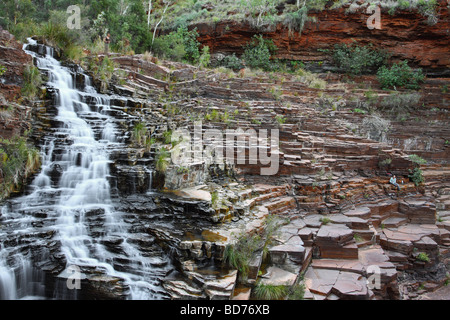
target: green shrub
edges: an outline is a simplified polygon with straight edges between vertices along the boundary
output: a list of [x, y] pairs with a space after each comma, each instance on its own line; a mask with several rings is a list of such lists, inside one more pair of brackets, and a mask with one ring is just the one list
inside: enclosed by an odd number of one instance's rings
[[410, 173], [409, 177], [411, 180], [415, 185], [415, 186], [419, 186], [420, 184], [424, 182], [424, 179], [422, 170], [419, 168], [415, 168], [411, 171], [410, 169]]
[[387, 158], [383, 160], [380, 160], [378, 164], [380, 168], [386, 167], [391, 165], [392, 161], [392, 159], [391, 158]]
[[64, 57], [72, 61], [78, 62], [78, 64], [83, 57], [84, 53], [83, 54], [83, 49], [82, 47], [78, 45], [72, 44], [65, 48], [65, 49], [63, 52]]
[[200, 44], [197, 40], [198, 34], [196, 29], [190, 31], [185, 27], [179, 27], [177, 30], [165, 35], [156, 38], [153, 44], [153, 52], [159, 57], [176, 61], [180, 61], [184, 60], [191, 63], [198, 63], [200, 56], [199, 46]]
[[93, 77], [101, 83], [101, 89], [104, 90], [108, 87], [108, 84], [114, 74], [114, 70], [117, 68], [117, 64], [107, 56], [104, 56], [100, 63], [98, 57], [96, 57], [90, 61], [88, 68], [93, 72]]
[[286, 121], [286, 118], [282, 115], [277, 115], [275, 118], [276, 122], [281, 125], [282, 123], [283, 125]]
[[258, 283], [253, 290], [254, 296], [255, 294], [256, 299], [261, 300], [280, 300], [284, 298], [288, 293], [288, 288], [284, 285], [278, 285], [266, 284], [259, 282]]
[[288, 289], [287, 299], [290, 300], [303, 300], [305, 291], [305, 285], [300, 283], [294, 285], [289, 288]]
[[39, 151], [32, 146], [28, 145], [26, 139], [23, 137], [15, 137], [11, 139], [0, 139], [0, 183], [1, 181], [0, 200], [1, 200], [8, 196], [12, 191], [20, 186], [29, 175], [37, 170], [40, 166], [41, 161]]
[[438, 14], [437, 9], [439, 5], [437, 1], [438, 0], [419, 0], [417, 4], [418, 10], [421, 14], [427, 18], [427, 21], [429, 25], [433, 25], [437, 23], [438, 19]]
[[407, 60], [404, 60], [399, 63], [394, 64], [391, 68], [383, 66], [377, 71], [377, 76], [382, 88], [386, 89], [391, 88], [403, 87], [408, 89], [412, 89], [416, 90], [420, 88], [420, 83], [424, 82], [425, 77], [423, 74], [421, 69], [415, 70], [408, 66]]
[[0, 65], [0, 76], [2, 76], [7, 70], [7, 69], [4, 65]]
[[419, 156], [415, 154], [411, 154], [413, 155], [409, 155], [409, 159], [413, 162], [418, 165], [426, 164], [427, 162], [426, 160]]
[[138, 122], [134, 127], [132, 133], [132, 138], [135, 143], [139, 145], [141, 145], [145, 143], [146, 138], [148, 130], [143, 122]]
[[209, 66], [210, 62], [210, 53], [209, 48], [208, 46], [204, 46], [202, 49], [198, 64], [199, 64], [199, 67], [204, 68]]
[[272, 65], [270, 60], [271, 56], [277, 49], [272, 40], [268, 40], [264, 39], [262, 35], [255, 35], [252, 39], [244, 48], [243, 60], [245, 61], [246, 65], [253, 69], [261, 69], [267, 71], [272, 70]]
[[50, 21], [46, 23], [41, 25], [39, 31], [39, 35], [44, 36], [45, 40], [49, 45], [58, 47], [64, 51], [70, 46], [73, 46], [76, 41], [75, 36], [71, 33], [70, 33], [68, 28], [64, 25]]
[[283, 22], [283, 24], [287, 26], [289, 31], [289, 34], [293, 34], [293, 31], [297, 31], [300, 35], [301, 34], [308, 16], [307, 17], [308, 10], [307, 6], [304, 6], [294, 12], [287, 12], [284, 17]]
[[333, 59], [336, 65], [347, 73], [350, 74], [357, 75], [365, 73], [374, 73], [387, 62], [389, 55], [386, 51], [374, 48], [372, 44], [365, 46], [361, 46], [355, 43], [350, 44], [336, 44], [333, 54]]
[[222, 66], [226, 68], [231, 69], [235, 71], [241, 70], [244, 66], [241, 59], [239, 59], [234, 53], [231, 55], [225, 56], [220, 62], [220, 66]]
[[425, 262], [430, 262], [430, 259], [427, 253], [422, 252], [417, 255], [417, 260]]
[[261, 252], [264, 259], [268, 252], [268, 248], [272, 244], [273, 238], [276, 232], [282, 224], [282, 222], [277, 216], [271, 215], [266, 218], [263, 229], [260, 235], [258, 234], [249, 234], [244, 232], [239, 235], [235, 243], [227, 245], [224, 251], [223, 258], [223, 262], [229, 266], [238, 270], [240, 279], [245, 280], [247, 279], [249, 270], [249, 264], [257, 252]]
[[248, 276], [249, 268], [249, 264], [251, 260], [254, 256], [255, 252], [261, 248], [261, 237], [257, 235], [242, 234], [234, 245], [227, 245], [224, 251], [223, 260], [227, 265], [238, 270], [241, 279], [246, 280]]
[[23, 75], [23, 84], [22, 89], [21, 91], [24, 96], [31, 99], [35, 98], [38, 94], [41, 86], [43, 82], [39, 69], [33, 65], [27, 65], [24, 70]]
[[324, 225], [325, 225], [331, 222], [331, 219], [327, 217], [323, 217], [319, 219], [320, 222]]
[[170, 157], [171, 155], [169, 151], [164, 147], [163, 147], [159, 149], [156, 155], [156, 160], [155, 167], [158, 172], [162, 172], [162, 173], [166, 171], [170, 163]]
[[218, 199], [218, 193], [217, 191], [213, 191], [212, 193], [211, 191], [211, 203], [213, 207], [216, 206]]

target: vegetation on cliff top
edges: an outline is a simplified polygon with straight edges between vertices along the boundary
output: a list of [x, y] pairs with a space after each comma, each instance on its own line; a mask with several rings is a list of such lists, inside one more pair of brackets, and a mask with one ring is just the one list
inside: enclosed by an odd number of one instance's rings
[[[77, 45], [89, 46], [89, 50], [95, 49], [93, 45], [100, 36], [101, 40], [107, 33], [111, 33], [111, 49], [117, 52], [131, 52], [142, 53], [151, 49], [158, 31], [162, 30], [165, 34], [201, 22], [213, 24], [222, 21], [230, 21], [247, 22], [259, 32], [268, 30], [279, 24], [284, 25], [291, 32], [295, 31], [301, 33], [306, 21], [317, 19], [307, 13], [323, 10], [333, 10], [344, 6], [347, 12], [366, 11], [369, 6], [378, 6], [392, 14], [399, 10], [418, 10], [432, 25], [438, 21], [438, 0], [424, 0], [378, 1], [364, 2], [353, 0], [341, 0], [331, 3], [327, 0], [298, 0], [294, 1], [274, 0], [182, 0], [178, 1], [168, 0], [164, 1], [140, 0], [100, 0], [96, 1], [76, 0], [16, 0], [0, 2], [0, 9], [3, 13], [0, 19], [0, 26], [11, 31], [21, 41], [32, 35], [42, 35], [72, 55], [80, 55]], [[68, 30], [66, 26], [71, 12], [68, 8], [74, 5], [80, 7], [80, 28]]]

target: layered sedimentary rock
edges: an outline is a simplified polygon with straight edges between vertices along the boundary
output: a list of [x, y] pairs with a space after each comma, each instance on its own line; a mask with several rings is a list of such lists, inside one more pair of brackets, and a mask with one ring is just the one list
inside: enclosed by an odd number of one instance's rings
[[23, 82], [23, 73], [26, 65], [33, 63], [31, 57], [22, 50], [22, 45], [7, 31], [0, 28], [0, 65], [2, 65], [7, 69], [0, 79], [0, 110], [2, 110], [0, 129], [0, 136], [8, 139], [16, 135], [20, 135], [24, 131], [30, 129], [31, 112], [30, 107], [19, 102], [21, 97], [21, 90]]
[[[411, 135], [421, 135], [427, 124], [427, 112], [437, 105], [441, 108], [435, 130], [447, 128], [446, 108], [437, 101], [449, 98], [440, 88], [441, 83], [428, 80], [426, 101], [435, 101], [416, 111], [421, 117], [407, 135], [403, 134], [405, 123], [398, 120], [389, 130], [390, 140], [378, 141], [358, 133], [365, 115], [354, 112], [350, 97], [364, 98], [364, 91], [355, 83], [341, 83], [336, 76], [319, 75], [328, 82], [323, 89], [310, 88], [301, 78], [286, 74], [275, 77], [265, 74], [230, 77], [226, 74], [176, 63], [163, 63], [162, 67], [135, 55], [134, 57], [112, 57], [130, 75], [125, 84], [110, 84], [108, 92], [110, 104], [105, 112], [114, 125], [121, 147], [110, 148], [109, 179], [116, 209], [127, 224], [128, 239], [142, 255], [151, 258], [150, 266], [157, 272], [148, 281], [161, 284], [161, 297], [176, 299], [246, 299], [254, 297], [254, 287], [257, 283], [293, 286], [300, 280], [299, 275], [304, 273], [305, 299], [386, 299], [413, 298], [419, 282], [425, 282], [429, 288], [440, 287], [445, 281], [445, 266], [448, 262], [450, 239], [449, 191], [448, 145], [444, 142], [450, 139], [448, 130], [442, 130], [441, 142], [428, 149], [417, 143], [417, 150], [431, 163], [422, 167], [426, 181], [417, 187], [408, 176], [415, 165], [408, 157], [410, 151], [402, 147]], [[172, 163], [161, 173], [155, 166], [159, 147], [173, 148], [171, 143], [164, 142], [165, 132], [179, 128], [194, 132], [193, 120], [203, 120], [202, 135], [208, 130], [277, 128], [280, 133], [277, 154], [278, 171], [274, 175], [261, 176], [261, 164], [239, 163], [221, 166], [210, 163], [208, 158], [182, 166]], [[244, 280], [237, 270], [223, 262], [224, 251], [242, 235], [262, 235], [268, 216], [275, 216], [284, 221], [265, 252], [257, 252], [249, 263], [248, 275]], [[118, 270], [126, 270], [134, 262], [122, 254], [123, 239], [115, 236], [102, 237], [102, 229], [107, 218], [104, 210], [84, 213], [89, 224], [89, 234], [97, 238], [108, 253], [114, 255], [113, 264]], [[128, 289], [121, 279], [87, 270], [89, 286], [83, 297], [124, 299]], [[46, 240], [35, 246], [37, 255], [48, 254], [51, 258], [39, 267], [48, 275], [60, 275], [65, 263], [54, 234], [36, 233], [29, 238]], [[35, 109], [35, 139], [54, 133], [52, 128], [62, 125], [55, 119], [56, 111], [50, 102], [55, 96], [49, 89], [46, 102]], [[133, 140], [134, 126], [143, 121], [148, 131], [158, 141], [149, 147]], [[321, 104], [319, 93], [349, 102], [334, 108]], [[35, 226], [51, 224], [55, 220], [45, 212], [30, 212], [38, 220]], [[18, 250], [30, 249], [21, 234], [7, 241], [8, 248], [22, 242]], [[102, 138], [98, 119], [85, 114], [85, 119], [94, 125], [96, 139]], [[392, 172], [402, 181], [400, 191], [388, 183]], [[52, 184], [60, 180], [61, 168], [55, 167], [50, 169]], [[429, 67], [442, 67], [446, 62], [436, 53]], [[64, 149], [64, 137], [58, 137], [57, 153]], [[266, 144], [259, 144], [259, 150], [274, 151]], [[48, 288], [56, 287], [59, 280], [49, 280]], [[245, 147], [244, 154], [247, 161], [250, 155], [250, 147]], [[97, 104], [87, 98], [86, 103], [92, 109]], [[305, 31], [305, 37], [313, 32], [310, 24]], [[375, 86], [374, 91], [380, 95], [385, 93]], [[241, 138], [248, 142], [248, 135], [242, 133]], [[389, 158], [389, 166], [382, 165]]]
[[[292, 283], [301, 272], [305, 272], [306, 299], [396, 299], [416, 297], [411, 291], [417, 281], [424, 281], [437, 287], [445, 281], [445, 264], [448, 258], [449, 233], [447, 219], [446, 181], [448, 177], [445, 157], [436, 157], [435, 152], [448, 153], [448, 148], [440, 144], [419, 154], [436, 163], [422, 167], [427, 182], [418, 188], [407, 176], [415, 166], [408, 157], [410, 150], [394, 147], [387, 141], [378, 141], [356, 134], [365, 115], [352, 112], [354, 106], [350, 103], [334, 110], [324, 108], [317, 99], [318, 91], [286, 75], [279, 81], [258, 75], [258, 82], [252, 76], [232, 79], [220, 74], [198, 71], [195, 76], [173, 83], [174, 92], [191, 95], [191, 99], [177, 98], [177, 104], [192, 113], [211, 114], [212, 110], [233, 116], [224, 121], [219, 118], [204, 121], [203, 133], [207, 129], [278, 127], [280, 131], [279, 170], [274, 176], [260, 176], [261, 166], [248, 163], [230, 166], [237, 174], [237, 179], [227, 174], [218, 179], [212, 173], [202, 176], [201, 185], [193, 186], [188, 182], [198, 175], [197, 163], [189, 170], [165, 174], [170, 180], [166, 186], [172, 186], [175, 180], [180, 190], [177, 194], [186, 198], [210, 200], [212, 192], [218, 194], [220, 205], [213, 206], [211, 222], [223, 222], [219, 225], [202, 224], [176, 245], [182, 267], [176, 279], [170, 279], [165, 285], [173, 298], [220, 298], [247, 299], [252, 296], [251, 286], [259, 282], [269, 284]], [[237, 277], [233, 292], [224, 289], [221, 295], [208, 295], [207, 281], [203, 275], [211, 265], [222, 266], [222, 258], [225, 247], [234, 242], [238, 234], [260, 232], [266, 218], [270, 214], [290, 218], [268, 250], [268, 261], [257, 254], [249, 265], [249, 273], [244, 286]], [[320, 90], [326, 94], [347, 97], [363, 93], [350, 84], [338, 84], [336, 78], [329, 77], [327, 87]], [[440, 83], [430, 79], [425, 85], [432, 88], [424, 101], [436, 101], [447, 95], [439, 89]], [[407, 138], [396, 133], [406, 124], [398, 121], [387, 133], [401, 145]], [[194, 128], [184, 113], [174, 113], [170, 117], [193, 132]], [[388, 183], [388, 175], [393, 173], [400, 176], [401, 191]], [[442, 118], [436, 125], [447, 140], [447, 119]], [[431, 103], [415, 113], [424, 115], [433, 107]], [[136, 93], [145, 85], [142, 79], [137, 79]], [[287, 120], [283, 123], [277, 123], [276, 118], [280, 114]], [[218, 272], [218, 278], [225, 277], [229, 269]], [[422, 134], [424, 126], [417, 125], [417, 135]], [[281, 92], [281, 97], [273, 94], [274, 86]], [[384, 166], [382, 160], [390, 158], [390, 166]], [[161, 106], [157, 106], [158, 112], [169, 115]], [[245, 151], [246, 158], [251, 155], [248, 147]]]
[[321, 50], [334, 48], [334, 45], [344, 42], [350, 43], [354, 40], [362, 44], [372, 43], [381, 48], [389, 50], [396, 59], [406, 59], [435, 73], [448, 73], [450, 62], [448, 52], [450, 41], [448, 33], [449, 27], [449, 12], [446, 1], [441, 1], [437, 11], [439, 19], [435, 25], [429, 25], [426, 18], [416, 10], [396, 10], [395, 14], [391, 15], [386, 11], [381, 12], [381, 29], [368, 29], [367, 21], [371, 15], [362, 10], [355, 12], [348, 12], [348, 5], [340, 8], [308, 13], [312, 20], [306, 22], [302, 32], [290, 32], [287, 27], [281, 24], [271, 27], [271, 31], [253, 29], [250, 24], [231, 21], [221, 21], [215, 24], [198, 24], [191, 27], [197, 27], [200, 36], [199, 41], [204, 45], [208, 45], [213, 53], [223, 53], [230, 54], [234, 52], [242, 53], [244, 47], [255, 34], [263, 34], [265, 38], [272, 39], [278, 49], [275, 57], [282, 59], [308, 61], [323, 61], [329, 59]]

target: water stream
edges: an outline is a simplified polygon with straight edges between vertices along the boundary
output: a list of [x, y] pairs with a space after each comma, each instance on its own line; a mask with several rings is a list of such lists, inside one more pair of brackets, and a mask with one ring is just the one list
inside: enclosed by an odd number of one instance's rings
[[[41, 148], [42, 158], [42, 169], [35, 177], [26, 195], [11, 200], [1, 208], [0, 227], [0, 299], [77, 299], [77, 290], [65, 285], [69, 270], [80, 270], [81, 279], [89, 277], [89, 271], [107, 280], [112, 278], [123, 280], [127, 299], [162, 299], [164, 294], [157, 277], [171, 269], [165, 258], [144, 254], [132, 239], [133, 235], [129, 233], [130, 226], [122, 213], [115, 210], [111, 199], [110, 170], [110, 150], [122, 146], [116, 134], [114, 119], [108, 115], [111, 99], [108, 95], [100, 94], [94, 89], [88, 76], [79, 70], [84, 77], [83, 89], [77, 89], [75, 72], [54, 59], [52, 48], [44, 46], [44, 54], [34, 53], [25, 45], [24, 50], [34, 58], [37, 67], [48, 76], [47, 88], [55, 90], [56, 122], [61, 124], [43, 139]], [[45, 274], [36, 265], [45, 265], [52, 249], [47, 241], [51, 235], [52, 244], [59, 248], [61, 261], [65, 261], [66, 269], [59, 274], [62, 281], [49, 292], [44, 283]], [[32, 247], [40, 248], [38, 260]], [[19, 239], [15, 245], [8, 244], [8, 240]], [[29, 39], [29, 45], [37, 45], [34, 40]], [[55, 169], [60, 175], [55, 178]], [[24, 239], [29, 239], [29, 243], [23, 243]], [[110, 250], [112, 242], [115, 250]]]

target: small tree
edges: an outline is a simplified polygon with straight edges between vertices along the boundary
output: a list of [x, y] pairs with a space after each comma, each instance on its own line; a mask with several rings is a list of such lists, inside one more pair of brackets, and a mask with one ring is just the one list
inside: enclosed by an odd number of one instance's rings
[[267, 71], [271, 69], [272, 67], [270, 60], [271, 55], [276, 51], [276, 47], [271, 40], [267, 40], [263, 39], [262, 35], [255, 35], [251, 41], [245, 46], [245, 50], [244, 52], [243, 59], [247, 65], [251, 68], [257, 69], [261, 69]]
[[201, 54], [199, 58], [199, 66], [200, 68], [204, 68], [208, 66], [210, 63], [210, 53], [209, 48], [208, 46], [204, 46], [202, 49]]
[[404, 60], [399, 63], [394, 65], [390, 68], [383, 66], [378, 70], [377, 75], [378, 79], [383, 89], [392, 88], [403, 87], [408, 89], [412, 89], [416, 90], [420, 88], [420, 83], [424, 82], [425, 77], [423, 74], [421, 69], [415, 70], [408, 66], [407, 60]]

